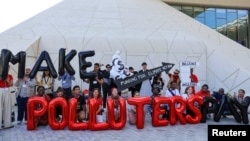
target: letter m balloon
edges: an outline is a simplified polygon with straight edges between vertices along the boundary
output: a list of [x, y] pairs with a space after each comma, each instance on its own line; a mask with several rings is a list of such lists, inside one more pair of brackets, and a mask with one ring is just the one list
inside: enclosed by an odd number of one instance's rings
[[4, 80], [5, 79], [6, 79], [8, 74], [9, 62], [11, 62], [14, 66], [14, 64], [19, 63], [18, 68], [18, 78], [23, 78], [25, 71], [26, 55], [27, 54], [23, 51], [18, 52], [15, 56], [12, 53], [12, 52], [7, 49], [3, 49], [1, 50], [0, 63], [0, 79]]

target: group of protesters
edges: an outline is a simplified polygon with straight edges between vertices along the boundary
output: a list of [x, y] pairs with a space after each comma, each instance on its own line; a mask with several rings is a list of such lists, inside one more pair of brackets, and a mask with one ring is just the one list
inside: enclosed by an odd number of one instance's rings
[[[113, 67], [109, 64], [106, 65], [104, 70], [100, 68], [104, 65], [99, 63], [94, 63], [94, 67], [92, 72], [96, 74], [94, 77], [91, 77], [81, 80], [90, 86], [81, 90], [81, 86], [77, 85], [72, 86], [72, 83], [75, 79], [74, 75], [70, 75], [65, 68], [64, 74], [59, 76], [57, 80], [61, 81], [61, 85], [55, 89], [55, 78], [52, 77], [49, 70], [44, 70], [42, 76], [38, 76], [33, 79], [29, 77], [31, 70], [30, 66], [25, 68], [25, 74], [23, 78], [18, 78], [15, 82], [12, 74], [9, 74], [5, 80], [0, 80], [0, 121], [3, 121], [0, 127], [6, 129], [14, 126], [11, 121], [11, 116], [12, 108], [11, 104], [10, 87], [16, 87], [17, 117], [17, 126], [23, 123], [27, 123], [27, 103], [29, 98], [35, 96], [44, 97], [49, 103], [53, 98], [62, 97], [68, 101], [72, 98], [77, 98], [77, 110], [76, 108], [77, 115], [76, 122], [88, 122], [89, 108], [89, 102], [91, 98], [96, 99], [98, 106], [96, 110], [97, 117], [96, 122], [104, 122], [103, 115], [106, 111], [107, 99], [111, 97], [114, 103], [115, 120], [119, 123], [120, 113], [119, 100], [122, 96], [122, 92], [118, 90], [114, 79], [110, 77], [110, 71]], [[203, 84], [200, 90], [195, 90], [195, 86], [187, 86], [184, 93], [180, 93], [180, 84], [181, 80], [179, 75], [180, 71], [177, 69], [172, 73], [166, 73], [170, 80], [165, 84], [162, 76], [162, 72], [153, 77], [128, 88], [131, 94], [131, 97], [150, 96], [152, 100], [151, 104], [147, 105], [145, 109], [145, 113], [152, 113], [153, 101], [154, 97], [166, 97], [181, 96], [186, 100], [194, 95], [205, 96], [212, 96], [217, 99], [219, 105], [221, 98], [224, 93], [224, 89], [220, 88], [217, 93], [210, 93], [208, 84]], [[129, 124], [136, 124], [136, 108], [132, 106], [128, 110]], [[35, 119], [37, 125], [48, 125], [48, 117], [46, 113], [45, 115]], [[142, 70], [136, 71], [130, 65], [129, 70], [132, 75], [146, 71], [147, 71], [147, 63], [143, 62], [141, 65]], [[240, 102], [243, 101], [245, 93], [244, 89], [239, 89], [238, 93], [233, 96]], [[190, 70], [190, 82], [198, 83], [198, 77], [193, 72], [193, 67]], [[59, 123], [62, 119], [61, 113], [62, 115], [61, 107], [56, 107], [56, 119]], [[162, 116], [164, 118], [168, 118], [168, 107], [164, 107], [167, 113]], [[36, 109], [41, 108], [40, 105], [36, 105]], [[164, 91], [164, 87], [166, 87], [166, 91]]]

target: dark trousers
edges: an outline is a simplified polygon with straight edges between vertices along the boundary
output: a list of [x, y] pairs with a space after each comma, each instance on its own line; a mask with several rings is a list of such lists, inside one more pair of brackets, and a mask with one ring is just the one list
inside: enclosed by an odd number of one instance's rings
[[56, 109], [56, 118], [60, 117], [58, 116], [61, 115], [62, 115], [62, 107], [61, 106], [57, 106]]
[[28, 97], [21, 97], [19, 96], [16, 98], [17, 102], [18, 112], [17, 119], [18, 121], [22, 121], [23, 119], [23, 117], [25, 117], [25, 121], [27, 121], [27, 105]]
[[72, 94], [72, 92], [71, 87], [67, 88], [63, 88], [64, 92], [64, 95], [67, 101], [69, 100]]
[[103, 97], [102, 95], [103, 101], [103, 108], [106, 108], [107, 96], [110, 96], [111, 94], [111, 89], [109, 88], [105, 88], [101, 89], [103, 90]]

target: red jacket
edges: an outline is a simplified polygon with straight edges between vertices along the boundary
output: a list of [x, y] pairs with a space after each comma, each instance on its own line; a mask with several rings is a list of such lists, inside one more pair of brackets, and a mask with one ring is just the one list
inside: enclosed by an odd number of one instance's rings
[[195, 94], [203, 97], [206, 96], [211, 96], [210, 91], [208, 91], [204, 92], [200, 90], [201, 91], [199, 91]]

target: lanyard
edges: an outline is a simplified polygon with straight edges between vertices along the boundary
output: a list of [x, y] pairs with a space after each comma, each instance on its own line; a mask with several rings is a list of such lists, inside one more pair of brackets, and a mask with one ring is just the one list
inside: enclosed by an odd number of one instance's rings
[[49, 79], [49, 76], [46, 81], [46, 77], [44, 77], [45, 84], [47, 84]]

